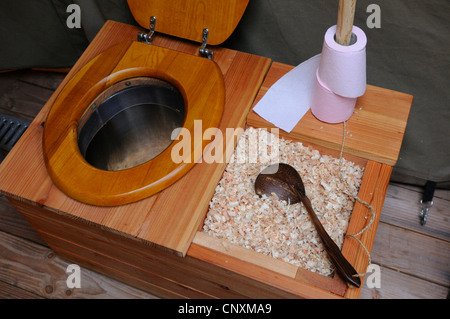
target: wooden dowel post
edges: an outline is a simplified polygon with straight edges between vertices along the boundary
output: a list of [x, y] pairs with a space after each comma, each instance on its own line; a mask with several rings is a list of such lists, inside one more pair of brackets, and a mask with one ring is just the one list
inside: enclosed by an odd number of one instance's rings
[[356, 3], [356, 0], [339, 0], [339, 4], [337, 24], [336, 39], [337, 43], [347, 46], [350, 45], [352, 30], [354, 19]]

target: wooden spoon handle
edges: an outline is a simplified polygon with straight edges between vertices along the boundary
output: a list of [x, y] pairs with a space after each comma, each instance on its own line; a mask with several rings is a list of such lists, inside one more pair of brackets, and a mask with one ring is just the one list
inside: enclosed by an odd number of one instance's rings
[[309, 213], [316, 229], [333, 264], [334, 264], [339, 275], [349, 283], [358, 288], [359, 288], [361, 283], [360, 278], [356, 276], [358, 274], [354, 268], [346, 259], [342, 254], [339, 248], [334, 241], [333, 241], [324, 228], [313, 209], [309, 198], [303, 195], [296, 191], [297, 194]]

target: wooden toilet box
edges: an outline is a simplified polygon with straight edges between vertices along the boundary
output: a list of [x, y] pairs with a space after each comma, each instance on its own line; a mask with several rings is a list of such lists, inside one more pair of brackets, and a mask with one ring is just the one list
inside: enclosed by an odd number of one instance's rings
[[[83, 66], [102, 52], [121, 42], [134, 40], [142, 29], [129, 25], [108, 21], [18, 142], [0, 166], [0, 190], [58, 255], [82, 266], [92, 269], [162, 297], [173, 298], [358, 298], [360, 289], [350, 288], [337, 276], [325, 277], [232, 244], [225, 244], [201, 231], [210, 200], [227, 163], [197, 163], [178, 181], [154, 195], [132, 203], [110, 207], [90, 205], [73, 199], [56, 187], [46, 169], [43, 153], [43, 132], [47, 117], [59, 93]], [[375, 223], [359, 238], [370, 251], [372, 247], [392, 168], [397, 160], [412, 100], [409, 95], [368, 85], [366, 94], [358, 100], [356, 108], [364, 106], [362, 111], [352, 116], [346, 125], [353, 133], [346, 141], [345, 157], [366, 167], [359, 194], [360, 198], [371, 203], [376, 211]], [[214, 53], [213, 60], [222, 71], [225, 88], [225, 105], [219, 129], [245, 127], [249, 125], [257, 127], [273, 127], [250, 110], [272, 85], [292, 67], [261, 57], [214, 46], [227, 39], [211, 30], [208, 46]], [[284, 134], [287, 138], [296, 139], [316, 146], [321, 152], [338, 156], [342, 137], [342, 126], [320, 123], [309, 111], [291, 134]], [[151, 15], [157, 16], [157, 31], [150, 44], [193, 55], [199, 55], [200, 44], [192, 41], [202, 42], [202, 33], [192, 32], [197, 37], [169, 32], [159, 33], [158, 26], [168, 28], [181, 19], [178, 14], [170, 15], [170, 21], [165, 21], [157, 15], [169, 9], [161, 0]], [[364, 272], [368, 262], [367, 255], [355, 240], [346, 238], [342, 252], [358, 272]], [[356, 203], [347, 232], [355, 233], [364, 227], [368, 211], [364, 206]], [[148, 25], [150, 14], [144, 10], [146, 0], [129, 1], [136, 20], [143, 25]], [[184, 17], [191, 21], [193, 13], [202, 11], [202, 4], [210, 5], [215, 0], [199, 1], [192, 11], [186, 10]], [[244, 11], [248, 1], [233, 1], [232, 12]], [[207, 18], [226, 25], [230, 21], [211, 14]], [[227, 1], [219, 1], [221, 11], [225, 13]], [[234, 20], [230, 27], [233, 31], [241, 16]], [[186, 8], [183, 0], [176, 0], [180, 8]]]

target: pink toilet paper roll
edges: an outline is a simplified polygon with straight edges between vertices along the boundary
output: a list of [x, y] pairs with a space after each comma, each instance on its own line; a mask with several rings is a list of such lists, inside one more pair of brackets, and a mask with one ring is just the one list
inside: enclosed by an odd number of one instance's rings
[[349, 119], [353, 113], [357, 98], [349, 98], [338, 95], [334, 93], [328, 88], [326, 84], [321, 81], [318, 70], [316, 71], [316, 81], [311, 99], [311, 110], [314, 116], [321, 121], [329, 123], [338, 123], [343, 122]]
[[356, 38], [356, 42], [348, 46], [344, 46], [339, 44], [335, 41], [336, 25], [329, 28], [325, 34], [324, 41], [319, 69], [319, 75], [322, 82], [333, 92], [342, 96], [350, 98], [355, 98], [363, 95], [366, 89], [366, 50], [367, 38], [364, 31], [354, 25], [352, 32]]

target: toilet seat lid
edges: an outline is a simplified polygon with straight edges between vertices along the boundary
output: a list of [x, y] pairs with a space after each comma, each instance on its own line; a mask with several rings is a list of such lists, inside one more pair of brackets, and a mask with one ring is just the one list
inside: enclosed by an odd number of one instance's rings
[[249, 0], [127, 0], [131, 12], [140, 26], [149, 29], [150, 22], [149, 21], [152, 16], [156, 17], [155, 31], [174, 36], [202, 43], [203, 31], [206, 27], [209, 31], [208, 44], [213, 45], [217, 45], [223, 43], [233, 32], [240, 20], [248, 4]]

